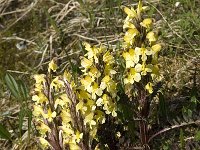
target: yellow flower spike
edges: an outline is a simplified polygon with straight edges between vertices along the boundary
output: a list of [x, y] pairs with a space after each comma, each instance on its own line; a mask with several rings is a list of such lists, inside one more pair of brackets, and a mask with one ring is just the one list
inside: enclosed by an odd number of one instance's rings
[[153, 84], [150, 82], [146, 84], [148, 85], [145, 86], [145, 88], [150, 94], [153, 93], [153, 86], [152, 88]]
[[49, 146], [50, 148], [50, 146], [49, 142], [45, 139], [41, 137], [40, 136], [39, 140], [43, 149], [47, 149]]
[[52, 122], [53, 118], [57, 117], [56, 116], [56, 112], [54, 111], [52, 112], [50, 107], [47, 111], [47, 114], [43, 114], [43, 117], [49, 121], [50, 122]]
[[156, 44], [152, 46], [151, 49], [153, 50], [154, 54], [159, 52], [161, 49], [161, 45], [160, 44]]
[[150, 42], [155, 42], [157, 40], [155, 35], [154, 32], [148, 32], [146, 37], [149, 41]]
[[134, 11], [134, 7], [133, 9], [132, 6], [130, 10], [127, 6], [126, 8], [125, 6], [124, 11], [128, 16], [128, 17], [133, 18], [137, 17], [135, 16], [137, 15], [135, 9]]
[[92, 66], [93, 62], [93, 61], [88, 59], [84, 57], [81, 57], [81, 65], [84, 69], [83, 72], [84, 72], [89, 68]]
[[54, 60], [50, 60], [52, 61], [49, 63], [48, 73], [49, 72], [52, 70], [53, 72], [57, 72], [55, 71], [59, 68], [58, 67], [55, 63]]
[[151, 18], [147, 18], [143, 20], [140, 24], [142, 26], [146, 28], [150, 28], [152, 24], [152, 19]]
[[108, 64], [110, 64], [114, 63], [114, 58], [108, 50], [103, 56], [103, 61]]
[[132, 45], [133, 44], [135, 40], [134, 37], [139, 34], [139, 32], [135, 27], [134, 29], [130, 29], [125, 33], [124, 40], [125, 41], [127, 45]]

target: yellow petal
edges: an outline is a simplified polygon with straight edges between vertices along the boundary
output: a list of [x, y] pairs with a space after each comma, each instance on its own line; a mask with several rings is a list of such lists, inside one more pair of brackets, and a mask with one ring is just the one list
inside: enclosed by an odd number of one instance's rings
[[49, 67], [48, 69], [49, 73], [51, 69], [54, 73], [56, 71], [58, 67], [55, 63], [54, 60], [51, 60], [50, 64], [49, 62]]
[[156, 38], [154, 32], [149, 32], [146, 37], [147, 37], [147, 40], [148, 38], [150, 42], [152, 42], [156, 41]]
[[126, 7], [125, 6], [124, 11], [130, 18], [132, 18], [136, 17], [136, 13], [134, 9], [133, 8], [129, 9], [130, 8]]
[[160, 44], [156, 44], [152, 46], [152, 49], [154, 53], [156, 53], [160, 51], [161, 49], [161, 45]]

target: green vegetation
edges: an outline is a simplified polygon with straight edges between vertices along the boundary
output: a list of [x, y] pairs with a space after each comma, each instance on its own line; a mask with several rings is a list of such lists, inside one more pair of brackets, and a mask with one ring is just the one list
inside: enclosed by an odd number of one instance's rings
[[[141, 19], [137, 13], [134, 24], [139, 31], [123, 29], [124, 21], [127, 15], [134, 16], [128, 8], [137, 8], [138, 0], [62, 0], [48, 0], [44, 1], [34, 0], [0, 0], [0, 115], [0, 148], [5, 149], [42, 149], [50, 144], [56, 149], [78, 148], [87, 149], [162, 149], [166, 150], [177, 149], [199, 149], [200, 133], [200, 103], [200, 45], [200, 0], [171, 0], [165, 1], [153, 0], [143, 1], [144, 5], [148, 7]], [[158, 64], [152, 61], [154, 54], [145, 54], [146, 58], [138, 54], [141, 59], [136, 64], [143, 64], [147, 62], [148, 66], [157, 65], [160, 71], [159, 81], [152, 78], [153, 71], [147, 71], [151, 67], [146, 67], [143, 72], [131, 70], [132, 64], [128, 57], [131, 53], [131, 48], [136, 49], [136, 47], [145, 47], [159, 51]], [[96, 95], [92, 93], [90, 88], [94, 86], [88, 87], [91, 67], [88, 63], [92, 63], [102, 74], [93, 79], [95, 83], [104, 82]], [[69, 95], [73, 93], [80, 94], [75, 113], [71, 104], [60, 102], [66, 100], [66, 95], [62, 95], [66, 86], [65, 78], [70, 83], [71, 89], [66, 93], [70, 99]], [[45, 95], [41, 89], [41, 83], [48, 83], [43, 88], [50, 89], [49, 96], [42, 102], [37, 99], [38, 92]], [[81, 92], [83, 87], [93, 101], [86, 104], [81, 104]], [[88, 52], [93, 48], [99, 59], [94, 60], [104, 64], [97, 66], [95, 62], [88, 62], [89, 57], [94, 57]], [[36, 119], [40, 117], [37, 113], [41, 106], [49, 112], [43, 116], [48, 122]], [[74, 124], [61, 115], [67, 112], [71, 114], [78, 125]], [[154, 31], [156, 42], [151, 36], [143, 41], [140, 35], [146, 36], [149, 31]], [[73, 129], [73, 133], [77, 138], [68, 140], [69, 135], [69, 127]], [[61, 131], [59, 125], [64, 123], [68, 128], [62, 127], [63, 135], [58, 137], [57, 131]], [[59, 99], [54, 106], [47, 102], [54, 98]], [[124, 32], [135, 34], [135, 45], [132, 37], [126, 36]], [[111, 65], [111, 71], [106, 75], [105, 66]], [[61, 138], [65, 139], [66, 145], [59, 147]], [[91, 116], [98, 113], [102, 116], [93, 120]], [[55, 141], [45, 141], [52, 136], [57, 137]], [[103, 97], [103, 101], [96, 99], [102, 95], [108, 95]], [[44, 125], [48, 123], [55, 126], [51, 128]], [[146, 95], [145, 101], [141, 101], [142, 95]], [[144, 22], [143, 18], [154, 18]], [[133, 28], [126, 21], [128, 28]], [[35, 74], [46, 74], [39, 77]], [[84, 111], [87, 106], [89, 113]], [[77, 121], [75, 115], [80, 117]], [[157, 43], [162, 46], [161, 50]], [[51, 91], [52, 87], [57, 90]], [[148, 27], [152, 21], [153, 25]], [[69, 71], [63, 75], [65, 70]], [[72, 75], [70, 79], [68, 73]], [[108, 86], [115, 87], [109, 89]], [[75, 142], [70, 144], [70, 140]], [[86, 125], [82, 124], [81, 119]], [[139, 24], [143, 21], [143, 25]]]

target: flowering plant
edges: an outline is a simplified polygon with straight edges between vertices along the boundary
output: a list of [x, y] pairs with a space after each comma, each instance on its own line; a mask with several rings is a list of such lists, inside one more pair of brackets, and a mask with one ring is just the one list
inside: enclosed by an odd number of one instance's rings
[[[88, 150], [93, 148], [98, 149], [98, 143], [94, 147], [94, 143], [100, 142], [97, 136], [99, 125], [103, 124], [107, 121], [106, 116], [117, 117], [117, 111], [119, 111], [117, 105], [117, 97], [120, 99], [117, 86], [121, 83], [126, 94], [137, 109], [135, 110], [138, 116], [141, 120], [139, 123], [141, 144], [148, 150], [148, 121], [147, 121], [152, 93], [154, 92], [153, 88], [155, 83], [159, 80], [158, 53], [161, 49], [160, 44], [157, 44], [157, 35], [152, 31], [153, 23], [153, 19], [149, 18], [143, 18], [142, 14], [148, 7], [143, 7], [140, 0], [137, 9], [124, 7], [124, 10], [127, 15], [123, 27], [126, 31], [124, 37], [124, 42], [118, 54], [100, 44], [100, 47], [92, 46], [88, 43], [84, 42], [83, 44], [87, 53], [80, 57], [81, 63], [80, 69], [82, 73], [78, 76], [77, 80], [69, 71], [65, 71], [62, 75], [55, 75], [58, 67], [54, 58], [49, 64], [47, 75], [43, 74], [35, 75], [35, 93], [32, 98], [34, 103], [33, 108], [34, 121], [37, 129], [40, 135], [39, 141], [44, 149], [49, 148], [58, 150], [61, 149], [69, 149], [74, 150], [83, 149]], [[116, 61], [115, 57], [122, 57], [123, 61], [117, 62]], [[118, 68], [117, 63], [124, 66], [124, 71]], [[122, 79], [119, 80], [119, 73], [123, 74]]]

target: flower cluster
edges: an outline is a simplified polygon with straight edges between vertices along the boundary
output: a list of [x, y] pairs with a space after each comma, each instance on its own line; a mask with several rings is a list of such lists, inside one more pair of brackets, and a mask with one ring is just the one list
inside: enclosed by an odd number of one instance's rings
[[143, 7], [141, 2], [140, 0], [136, 10], [133, 8], [130, 9], [126, 7], [125, 6], [124, 10], [127, 15], [126, 19], [125, 19], [123, 27], [126, 31], [124, 38], [124, 42], [123, 47], [124, 47], [124, 51], [122, 55], [125, 61], [126, 67], [126, 72], [124, 80], [124, 83], [126, 87], [130, 87], [134, 83], [143, 82], [145, 88], [150, 94], [153, 93], [153, 83], [157, 80], [159, 76], [158, 57], [158, 53], [161, 49], [161, 45], [156, 43], [157, 39], [156, 34], [152, 31], [152, 27], [153, 21], [151, 18], [142, 18], [142, 12], [144, 12], [147, 8], [148, 7]]
[[70, 83], [70, 87], [72, 90], [75, 85], [70, 74], [66, 72], [61, 76], [52, 77], [51, 72], [56, 72], [57, 66], [53, 59], [49, 65], [48, 71], [47, 75], [43, 74], [39, 74], [34, 76], [35, 82], [34, 94], [32, 97], [33, 103], [34, 101], [33, 109], [34, 123], [35, 121], [36, 128], [39, 132], [40, 136], [39, 140], [43, 149], [45, 149], [49, 147], [53, 147], [55, 149], [65, 149], [66, 145], [72, 149], [80, 149], [78, 144], [83, 137], [83, 133], [80, 132], [75, 125], [75, 122], [71, 110], [72, 104], [72, 100], [67, 93], [65, 89], [66, 87], [65, 82]]
[[93, 139], [94, 138], [96, 134], [98, 126], [98, 124], [103, 124], [105, 121], [105, 114], [112, 114], [113, 118], [117, 115], [116, 112], [115, 98], [116, 96], [116, 82], [114, 82], [113, 77], [114, 76], [116, 72], [113, 68], [114, 60], [114, 58], [108, 50], [101, 46], [98, 48], [94, 46], [93, 47], [87, 43], [84, 43], [85, 49], [87, 52], [84, 57], [81, 57], [81, 63], [83, 75], [82, 75], [80, 80], [81, 84], [78, 90], [77, 95], [79, 102], [76, 106], [76, 110], [81, 112], [82, 115], [84, 119], [84, 125], [88, 126], [90, 130], [90, 135]]
[[65, 71], [62, 76], [53, 76], [52, 73], [55, 73], [58, 67], [53, 59], [49, 64], [48, 73], [47, 75], [41, 74], [34, 76], [36, 82], [34, 92], [35, 94], [31, 97], [34, 103], [33, 108], [33, 114], [36, 127], [40, 134], [40, 141], [43, 147], [44, 148], [49, 147], [65, 149], [66, 146], [72, 149], [80, 149], [80, 142], [84, 136], [89, 135], [89, 139], [94, 139], [96, 136], [98, 125], [104, 123], [106, 119], [106, 114], [115, 117], [117, 116], [115, 99], [117, 94], [116, 89], [117, 83], [113, 79], [116, 73], [114, 69], [114, 57], [112, 56], [110, 51], [101, 46], [98, 48], [94, 46], [92, 47], [87, 43], [83, 43], [87, 52], [84, 57], [81, 57], [81, 64], [82, 74], [77, 80], [81, 82], [75, 83], [70, 73]]

